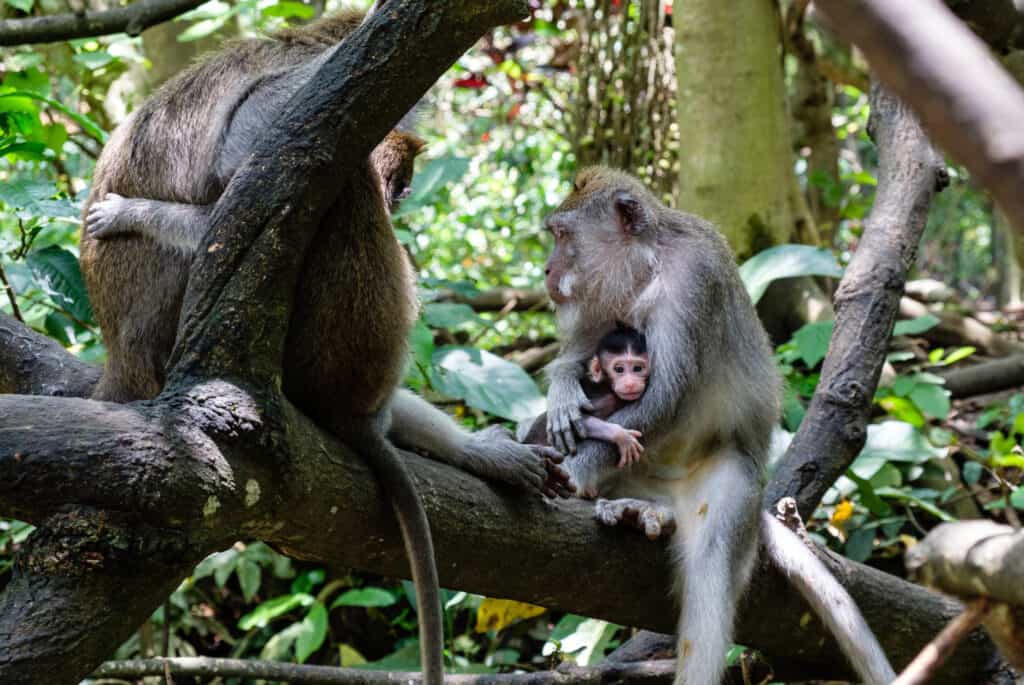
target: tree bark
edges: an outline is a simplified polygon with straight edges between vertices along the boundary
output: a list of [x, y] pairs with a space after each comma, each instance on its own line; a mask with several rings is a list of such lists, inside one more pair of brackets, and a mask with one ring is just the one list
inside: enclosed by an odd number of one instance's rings
[[880, 167], [877, 194], [861, 240], [835, 295], [835, 327], [818, 386], [806, 415], [783, 460], [769, 481], [764, 501], [769, 508], [783, 496], [796, 498], [801, 516], [809, 519], [824, 493], [847, 468], [863, 447], [870, 410], [909, 268], [913, 261], [926, 221], [931, 197], [945, 177], [944, 162], [928, 141], [912, 113], [894, 97], [875, 84], [871, 90], [871, 120], [868, 125], [878, 147]]
[[1024, 385], [1024, 355], [1015, 355], [1008, 358], [985, 362], [972, 366], [959, 367], [938, 372], [946, 381], [945, 386], [954, 399], [990, 393]]
[[125, 32], [132, 36], [136, 36], [149, 27], [169, 20], [201, 4], [204, 0], [139, 0], [131, 5], [106, 10], [12, 19], [0, 19], [0, 46], [11, 46], [36, 43], [46, 43]]

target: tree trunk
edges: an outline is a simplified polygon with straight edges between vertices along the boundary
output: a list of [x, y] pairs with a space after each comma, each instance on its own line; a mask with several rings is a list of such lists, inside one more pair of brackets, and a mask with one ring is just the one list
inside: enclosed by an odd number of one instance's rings
[[740, 259], [792, 238], [795, 223], [793, 158], [785, 96], [780, 45], [780, 20], [772, 0], [752, 0], [743, 3], [714, 0], [692, 0], [674, 5], [678, 102], [681, 134], [678, 206], [714, 221], [724, 233]]

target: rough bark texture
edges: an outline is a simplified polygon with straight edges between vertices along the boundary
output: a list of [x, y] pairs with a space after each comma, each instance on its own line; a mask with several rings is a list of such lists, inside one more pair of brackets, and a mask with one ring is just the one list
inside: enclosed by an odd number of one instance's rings
[[1024, 93], [1009, 74], [992, 59], [986, 46], [938, 0], [917, 0], [913, 2], [891, 2], [887, 0], [816, 0], [816, 6], [828, 15], [832, 29], [862, 50], [881, 80], [916, 111], [932, 138], [968, 168], [974, 178], [992, 193], [1018, 232], [1024, 232], [1024, 162]]
[[25, 326], [12, 317], [0, 312], [0, 393], [11, 393], [35, 395], [55, 395], [75, 397], [84, 397], [90, 394], [100, 375], [100, 368], [82, 362], [71, 356], [53, 339], [31, 334]]
[[876, 84], [871, 88], [871, 119], [869, 126], [879, 151], [879, 182], [874, 204], [855, 254], [835, 294], [836, 319], [831, 343], [823, 365], [820, 382], [806, 415], [786, 455], [767, 486], [765, 502], [769, 507], [784, 496], [796, 497], [802, 517], [809, 517], [826, 491], [858, 454], [866, 438], [866, 425], [906, 279], [924, 228], [931, 198], [945, 173], [942, 157], [931, 146], [912, 113], [895, 98]]
[[681, 130], [679, 187], [676, 206], [710, 219], [723, 231], [741, 261], [764, 248], [789, 241], [794, 229], [793, 159], [781, 61], [779, 18], [773, 1], [725, 2], [718, 0], [691, 0], [673, 5], [673, 23], [676, 29], [676, 64], [679, 120]]

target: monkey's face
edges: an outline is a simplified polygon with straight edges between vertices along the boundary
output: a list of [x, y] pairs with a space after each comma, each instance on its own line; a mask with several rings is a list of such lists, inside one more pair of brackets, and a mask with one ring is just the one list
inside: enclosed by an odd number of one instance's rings
[[378, 175], [385, 205], [392, 214], [403, 199], [410, 195], [415, 159], [426, 144], [423, 140], [411, 133], [396, 130], [391, 132], [378, 145], [371, 154], [371, 163]]
[[624, 401], [631, 402], [640, 398], [645, 391], [650, 371], [648, 354], [638, 354], [629, 348], [626, 352], [619, 354], [604, 352], [595, 357], [591, 364], [591, 376], [595, 383], [607, 382], [614, 394]]
[[571, 193], [555, 211], [546, 218], [545, 227], [554, 238], [554, 246], [545, 267], [545, 285], [552, 300], [559, 306], [579, 299], [611, 298], [608, 304], [613, 307], [619, 300], [631, 301], [635, 287], [648, 278], [653, 255], [648, 246], [651, 220], [647, 206], [648, 195], [635, 179], [616, 171], [602, 168], [587, 168], [578, 174]]

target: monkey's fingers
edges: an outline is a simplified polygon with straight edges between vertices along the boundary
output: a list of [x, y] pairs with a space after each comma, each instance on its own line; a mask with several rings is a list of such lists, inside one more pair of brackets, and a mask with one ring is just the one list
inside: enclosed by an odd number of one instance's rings
[[545, 464], [547, 475], [544, 485], [544, 487], [553, 491], [558, 497], [565, 498], [571, 497], [576, 491], [576, 486], [572, 483], [570, 474], [563, 468], [551, 460], [547, 460]]

